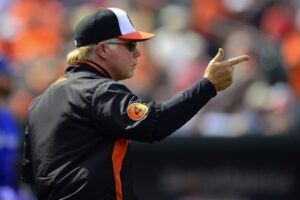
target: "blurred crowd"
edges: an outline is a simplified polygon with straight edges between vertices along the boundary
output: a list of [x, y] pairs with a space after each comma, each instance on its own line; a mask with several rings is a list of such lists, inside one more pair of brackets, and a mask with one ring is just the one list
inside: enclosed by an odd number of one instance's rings
[[[174, 134], [174, 137], [198, 136], [231, 136], [229, 137], [256, 135], [270, 136], [288, 134], [296, 134], [300, 126], [300, 49], [300, 0], [294, 0], [173, 0], [12, 0], [0, 0], [0, 157], [8, 159], [8, 165], [17, 161], [17, 149], [20, 145], [26, 123], [28, 106], [33, 98], [40, 94], [50, 84], [63, 74], [66, 67], [65, 54], [74, 48], [73, 31], [78, 20], [100, 6], [119, 7], [127, 11], [136, 27], [141, 30], [155, 33], [156, 37], [148, 42], [140, 43], [138, 47], [142, 53], [134, 78], [123, 82], [146, 102], [152, 100], [159, 102], [169, 99], [201, 78], [208, 62], [216, 53], [219, 47], [223, 48], [227, 58], [244, 54], [252, 56], [250, 62], [236, 66], [233, 85], [227, 90], [216, 97], [188, 123]], [[8, 177], [12, 168], [4, 166], [2, 161], [0, 185], [16, 186]], [[9, 193], [0, 191], [0, 197]]]

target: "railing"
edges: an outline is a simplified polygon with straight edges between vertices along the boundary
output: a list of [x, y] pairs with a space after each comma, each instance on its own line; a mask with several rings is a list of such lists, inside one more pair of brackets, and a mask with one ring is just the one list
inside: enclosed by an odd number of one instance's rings
[[159, 143], [151, 144], [146, 144], [134, 142], [131, 149], [134, 168], [135, 185], [138, 196], [143, 200], [178, 200], [188, 196], [193, 196], [195, 199], [208, 200], [216, 199], [221, 200], [225, 199], [236, 200], [291, 200], [300, 199], [300, 137], [252, 137], [230, 138], [171, 138]]

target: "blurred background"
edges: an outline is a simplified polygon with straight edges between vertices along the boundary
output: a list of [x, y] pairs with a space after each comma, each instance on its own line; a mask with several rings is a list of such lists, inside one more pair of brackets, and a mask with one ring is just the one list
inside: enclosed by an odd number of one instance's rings
[[227, 58], [247, 54], [251, 56], [251, 61], [236, 66], [233, 85], [225, 92], [221, 92], [190, 121], [164, 142], [157, 144], [134, 144], [133, 152], [136, 172], [137, 192], [142, 199], [186, 200], [269, 199], [299, 199], [299, 167], [300, 89], [300, 0], [294, 0], [121, 0], [0, 0], [0, 190], [0, 200], [17, 199], [35, 199], [30, 188], [18, 181], [18, 167], [28, 107], [32, 99], [43, 92], [50, 84], [63, 74], [66, 67], [65, 55], [74, 48], [73, 31], [76, 24], [83, 17], [101, 6], [118, 7], [127, 11], [137, 29], [156, 33], [155, 39], [137, 45], [143, 55], [135, 72], [135, 77], [123, 82], [145, 101], [163, 102], [188, 87], [201, 78], [208, 62], [217, 52], [218, 48], [223, 47]]

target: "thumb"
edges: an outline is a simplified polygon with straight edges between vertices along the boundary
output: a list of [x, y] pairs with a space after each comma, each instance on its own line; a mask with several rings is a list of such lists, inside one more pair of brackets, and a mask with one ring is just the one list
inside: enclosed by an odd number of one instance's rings
[[221, 48], [219, 48], [218, 52], [215, 57], [211, 60], [211, 63], [219, 62], [223, 60], [224, 58], [224, 50]]

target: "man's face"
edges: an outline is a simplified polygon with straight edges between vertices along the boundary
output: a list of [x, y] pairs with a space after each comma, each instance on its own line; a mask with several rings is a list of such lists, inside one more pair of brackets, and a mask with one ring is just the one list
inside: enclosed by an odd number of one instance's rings
[[111, 75], [114, 80], [122, 80], [127, 79], [132, 77], [134, 73], [134, 70], [137, 64], [137, 58], [141, 55], [139, 51], [136, 47], [136, 42], [132, 41], [124, 40], [119, 40], [119, 39], [114, 42], [108, 42], [109, 48], [107, 48], [107, 59], [106, 61], [109, 67]]

